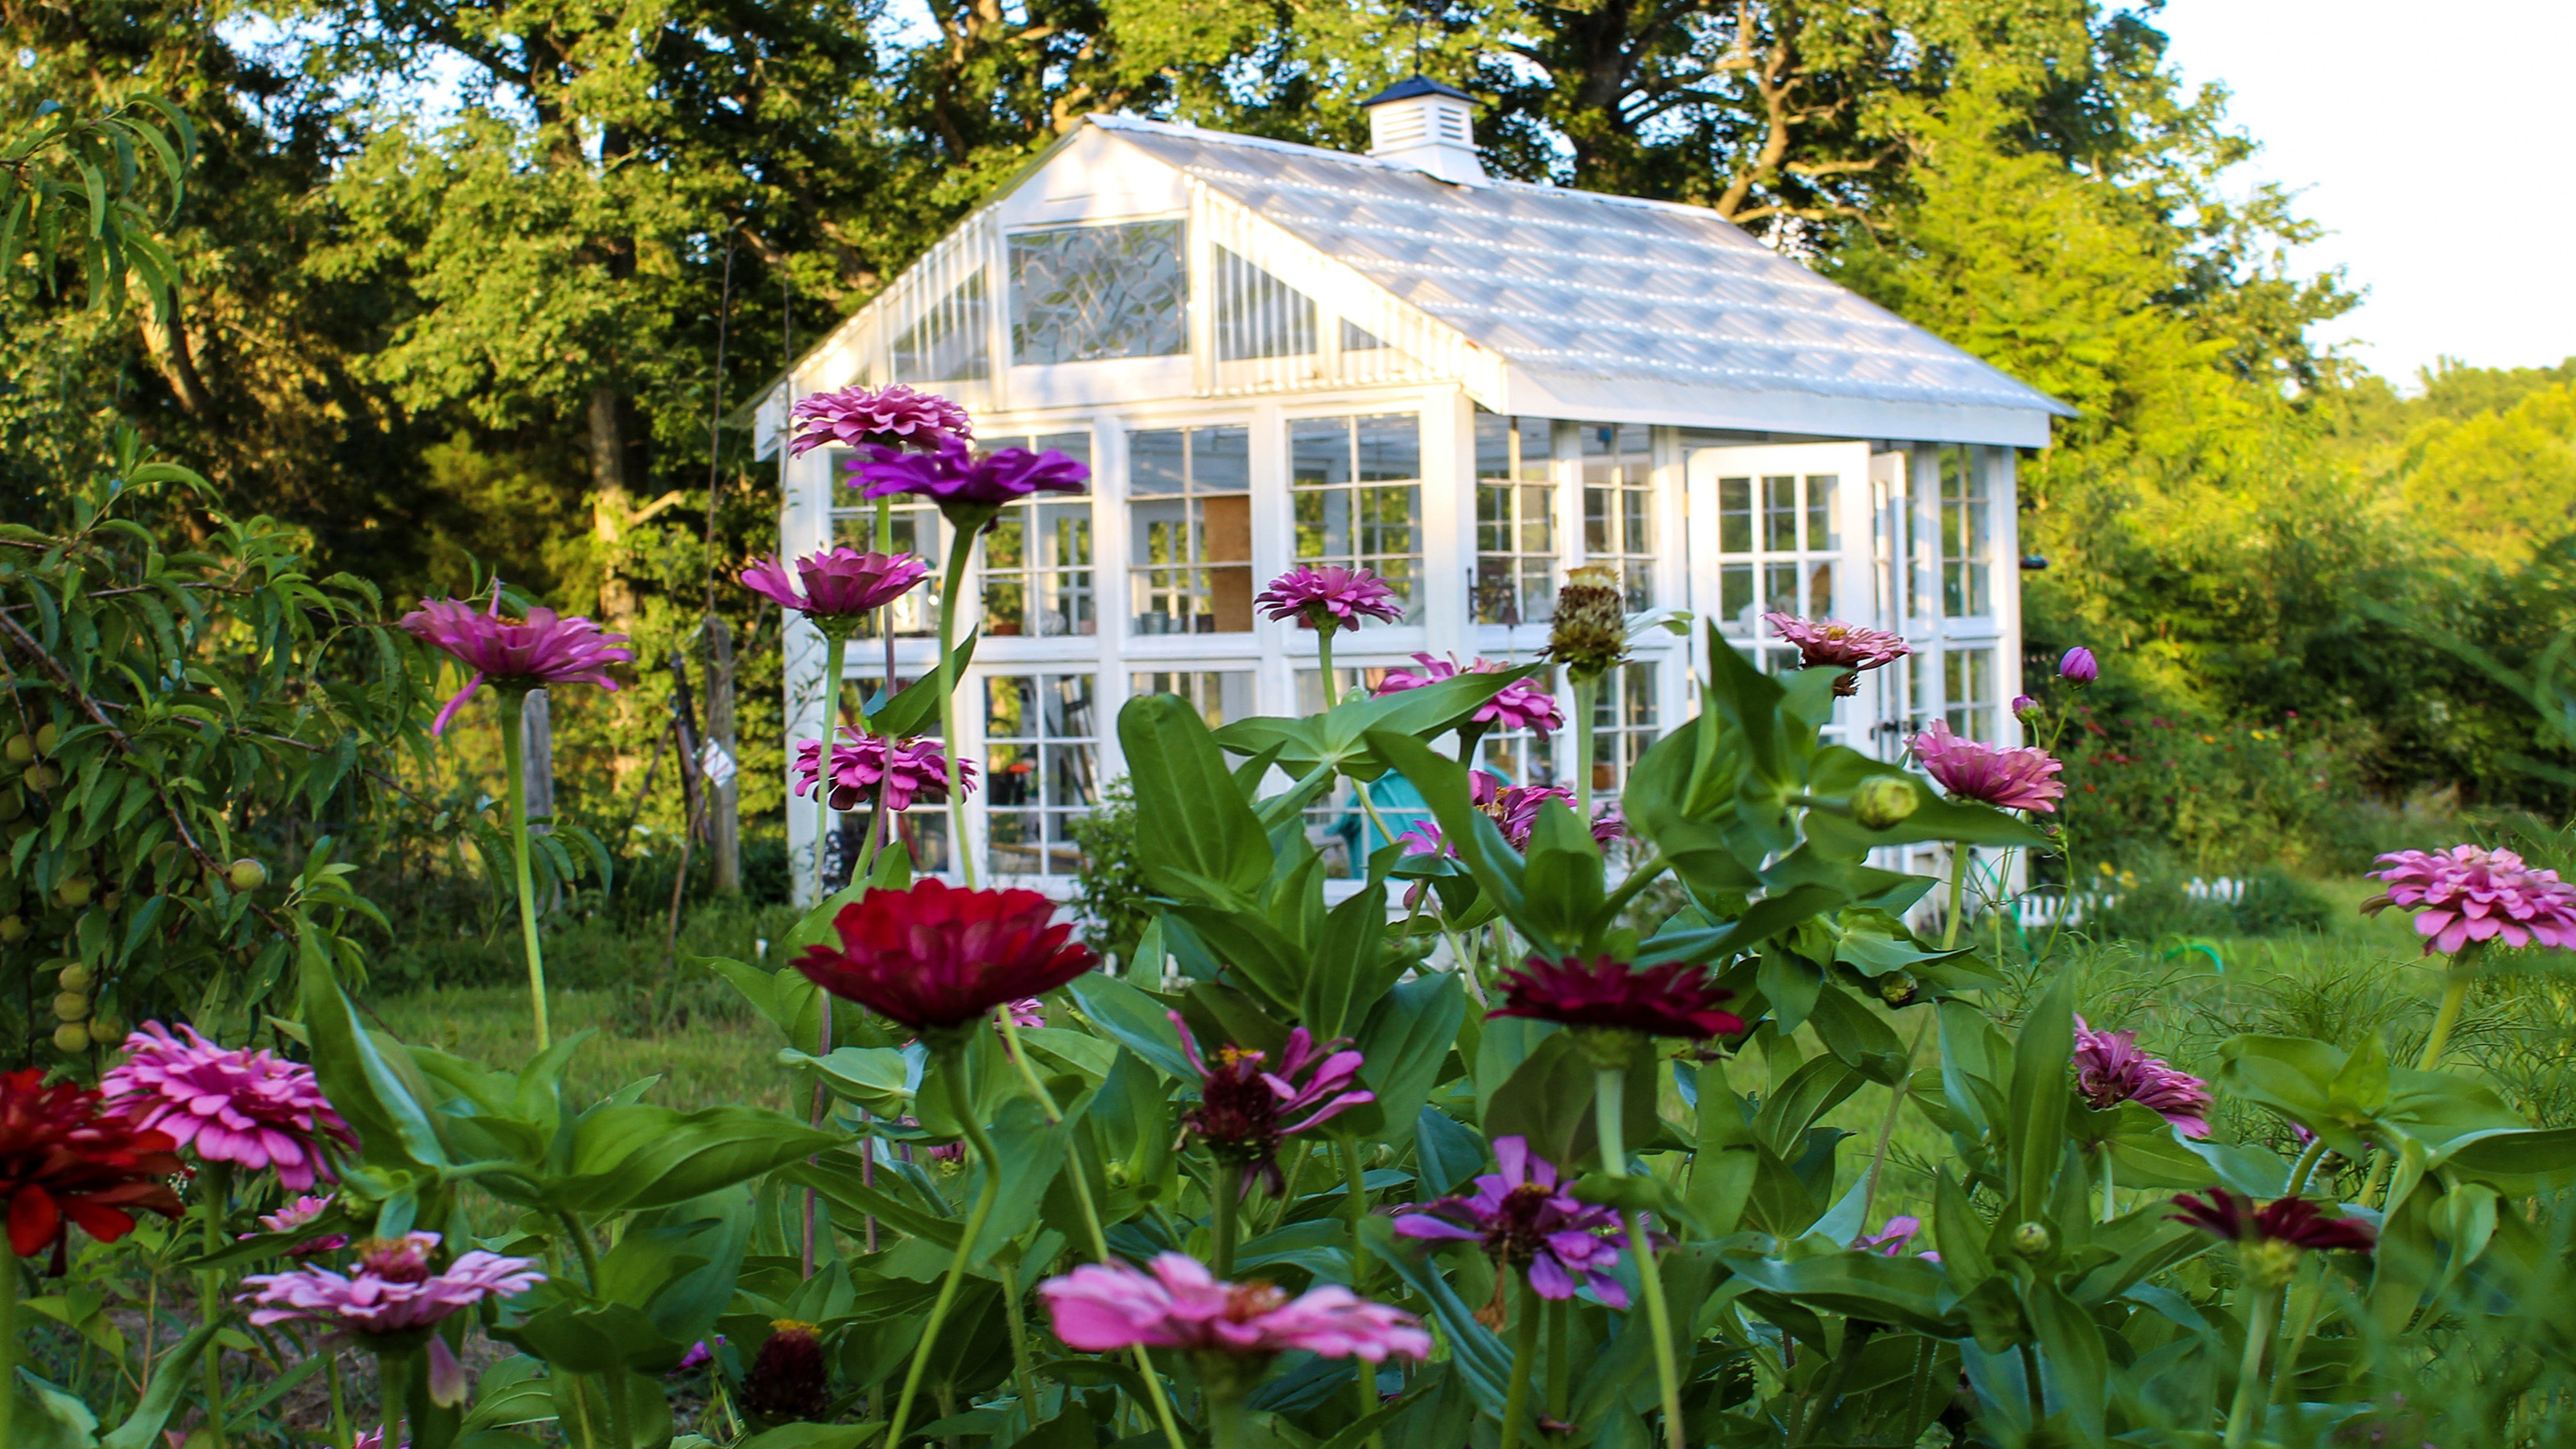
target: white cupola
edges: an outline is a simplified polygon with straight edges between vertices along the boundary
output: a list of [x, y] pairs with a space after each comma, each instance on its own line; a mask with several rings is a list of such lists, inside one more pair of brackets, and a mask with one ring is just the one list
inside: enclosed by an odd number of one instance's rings
[[1480, 184], [1487, 179], [1475, 148], [1472, 125], [1474, 97], [1417, 73], [1362, 103], [1371, 120], [1371, 157], [1420, 170], [1454, 184]]

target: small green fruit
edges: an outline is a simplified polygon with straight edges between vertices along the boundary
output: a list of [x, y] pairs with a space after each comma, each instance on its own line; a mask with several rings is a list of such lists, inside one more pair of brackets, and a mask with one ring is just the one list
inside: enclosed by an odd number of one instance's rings
[[91, 973], [85, 964], [76, 962], [63, 968], [59, 980], [60, 990], [69, 993], [86, 993], [91, 983]]
[[67, 991], [57, 995], [53, 1002], [53, 1010], [58, 1019], [65, 1021], [81, 1021], [91, 1014], [91, 1002], [85, 994]]
[[0, 822], [15, 821], [25, 812], [25, 799], [23, 791], [15, 787], [0, 791]]
[[37, 753], [35, 740], [28, 733], [20, 732], [10, 737], [4, 745], [0, 745], [0, 752], [10, 764], [24, 766], [33, 761]]
[[1853, 820], [1867, 830], [1884, 830], [1892, 828], [1914, 814], [1921, 800], [1912, 782], [1898, 776], [1880, 775], [1868, 778], [1852, 791], [1849, 802]]
[[112, 887], [98, 898], [98, 906], [104, 911], [112, 914], [118, 910], [122, 900], [122, 889]]
[[89, 1049], [92, 1039], [89, 1030], [79, 1022], [66, 1022], [57, 1028], [52, 1036], [53, 1043], [58, 1050], [67, 1054], [78, 1054]]
[[31, 928], [21, 916], [13, 914], [0, 918], [0, 943], [13, 944], [26, 940], [32, 933]]
[[260, 861], [250, 858], [239, 858], [232, 862], [226, 871], [226, 880], [234, 890], [244, 892], [253, 891], [265, 885], [270, 878], [267, 869]]
[[2052, 1250], [2054, 1241], [2051, 1229], [2044, 1223], [2031, 1221], [2018, 1224], [2011, 1236], [2011, 1249], [2022, 1258], [2035, 1260], [2044, 1257]]
[[59, 742], [60, 732], [58, 727], [50, 722], [37, 729], [32, 742], [35, 752], [39, 755], [50, 756]]
[[87, 1025], [90, 1036], [95, 1041], [104, 1043], [119, 1040], [124, 1036], [123, 1024], [114, 1017], [101, 1015], [93, 1018]]
[[60, 771], [37, 763], [28, 767], [22, 777], [25, 786], [40, 792], [48, 790], [60, 780]]
[[74, 910], [90, 903], [95, 884], [85, 877], [74, 876], [57, 883], [55, 894], [58, 903]]

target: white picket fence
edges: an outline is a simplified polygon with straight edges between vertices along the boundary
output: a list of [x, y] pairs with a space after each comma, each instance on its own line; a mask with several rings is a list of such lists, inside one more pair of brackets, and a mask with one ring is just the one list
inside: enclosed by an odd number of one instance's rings
[[[2015, 899], [2012, 908], [2017, 925], [2024, 930], [2083, 923], [2089, 914], [2105, 910], [2117, 904], [2118, 894], [2088, 891], [2069, 894], [2061, 890], [2042, 889], [2026, 892]], [[2193, 900], [2233, 905], [2242, 901], [2248, 884], [2241, 878], [2225, 877], [2210, 879], [2196, 877], [2186, 883], [2185, 894]]]

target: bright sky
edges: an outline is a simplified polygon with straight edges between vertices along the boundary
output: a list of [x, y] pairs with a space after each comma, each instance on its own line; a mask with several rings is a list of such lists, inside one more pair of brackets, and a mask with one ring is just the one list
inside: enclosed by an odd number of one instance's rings
[[2169, 0], [2158, 22], [2173, 38], [2172, 57], [2188, 82], [2221, 81], [2231, 90], [2230, 115], [2264, 147], [2247, 169], [2261, 178], [2305, 189], [2300, 208], [2332, 233], [2295, 258], [2310, 271], [2340, 265], [2369, 296], [2360, 308], [2324, 328], [2319, 340], [2354, 340], [2353, 355], [2404, 386], [2443, 353], [2483, 367], [2553, 364], [2576, 353], [2576, 291], [2559, 266], [2576, 231], [2576, 184], [2571, 184], [2567, 63], [2576, 52], [2576, 5], [2566, 0], [2448, 0], [2435, 7], [2384, 0]]

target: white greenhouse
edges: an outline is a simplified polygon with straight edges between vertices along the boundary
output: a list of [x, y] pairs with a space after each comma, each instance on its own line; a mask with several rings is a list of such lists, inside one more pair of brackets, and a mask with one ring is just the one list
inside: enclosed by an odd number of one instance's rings
[[[1486, 178], [1473, 149], [1469, 98], [1417, 77], [1371, 101], [1373, 152], [1362, 156], [1121, 116], [1094, 117], [1062, 139], [795, 364], [758, 410], [762, 454], [777, 450], [793, 399], [825, 389], [901, 381], [947, 394], [974, 412], [980, 444], [1058, 448], [1091, 464], [1091, 491], [1013, 506], [981, 544], [975, 570], [984, 634], [959, 694], [962, 745], [982, 775], [966, 824], [991, 878], [1064, 892], [1080, 857], [1069, 828], [1123, 770], [1113, 721], [1130, 695], [1163, 690], [1192, 698], [1212, 721], [1320, 708], [1314, 634], [1255, 616], [1254, 594], [1297, 561], [1356, 564], [1393, 582], [1409, 613], [1336, 641], [1346, 689], [1425, 653], [1525, 662], [1545, 645], [1551, 599], [1569, 566], [1604, 561], [1620, 569], [1634, 610], [1688, 610], [1776, 667], [1765, 611], [1832, 616], [1902, 633], [1918, 651], [1840, 703], [1841, 741], [1883, 755], [1933, 717], [1979, 739], [2011, 739], [2020, 674], [2014, 459], [2068, 409], [1696, 208]], [[1690, 637], [1657, 633], [1600, 701], [1603, 790], [1642, 746], [1692, 709]], [[849, 454], [822, 449], [782, 464], [782, 547], [790, 557], [839, 541], [870, 546], [876, 513], [843, 478]], [[790, 738], [821, 733], [821, 639], [798, 619], [786, 645]], [[935, 667], [928, 588], [897, 610], [892, 668], [907, 680]], [[1482, 742], [1490, 767], [1520, 783], [1554, 778], [1548, 744], [1499, 734]], [[903, 505], [892, 514], [897, 546], [944, 558], [936, 511]], [[849, 680], [872, 692], [886, 671], [886, 641], [864, 636], [849, 649]], [[949, 858], [943, 823], [921, 810], [909, 828], [925, 865]], [[795, 856], [812, 861], [814, 815], [789, 811]], [[1354, 824], [1318, 813], [1318, 842]]]

